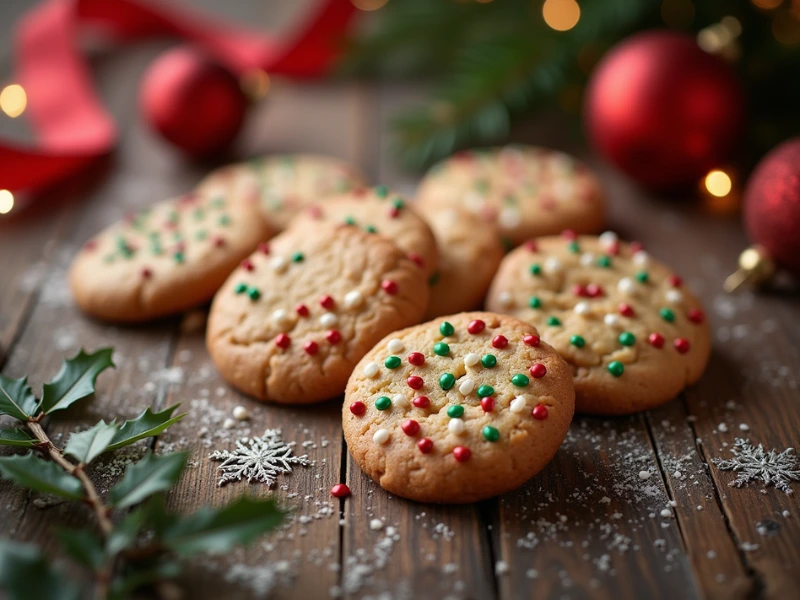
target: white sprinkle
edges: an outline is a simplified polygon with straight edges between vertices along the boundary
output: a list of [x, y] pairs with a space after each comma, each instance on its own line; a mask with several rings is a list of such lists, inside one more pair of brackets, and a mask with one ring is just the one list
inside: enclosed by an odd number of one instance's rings
[[495, 574], [499, 576], [499, 575], [503, 575], [509, 572], [509, 568], [508, 564], [504, 561], [501, 560], [496, 562], [495, 569]]
[[599, 236], [599, 241], [602, 246], [606, 247], [613, 246], [618, 240], [618, 236], [615, 232], [611, 231], [606, 231]]
[[236, 420], [243, 421], [247, 420], [249, 417], [249, 413], [247, 409], [243, 406], [236, 406], [232, 412], [233, 416]]
[[223, 423], [223, 428], [226, 429], [232, 429], [234, 428], [236, 424], [233, 418], [226, 418], [224, 422]]
[[666, 518], [670, 518], [674, 515], [673, 514], [671, 510], [667, 508], [660, 510], [660, 513], [661, 517]]
[[458, 435], [464, 433], [465, 429], [465, 425], [463, 420], [459, 418], [451, 418], [448, 424], [448, 430], [452, 433]]
[[538, 570], [534, 569], [531, 568], [526, 571], [526, 577], [530, 579], [534, 579], [538, 577]]
[[683, 294], [679, 290], [671, 289], [665, 293], [665, 297], [668, 302], [675, 303], [680, 303], [683, 299]]
[[272, 319], [275, 323], [279, 325], [283, 325], [287, 323], [288, 319], [288, 314], [286, 310], [282, 309], [276, 309], [272, 314]]
[[740, 423], [739, 425], [739, 429], [742, 431], [749, 431], [750, 429], [749, 425], [745, 423]]
[[363, 301], [363, 297], [360, 291], [356, 290], [352, 290], [344, 296], [344, 304], [345, 308], [355, 308], [361, 305]]
[[615, 326], [619, 324], [619, 316], [615, 314], [609, 313], [604, 316], [604, 321], [605, 325], [611, 327]]
[[508, 292], [501, 292], [498, 296], [498, 303], [503, 307], [508, 308], [513, 305], [513, 300], [512, 295]]
[[408, 399], [402, 394], [395, 394], [392, 398], [393, 405], [403, 408], [406, 408], [410, 406]]
[[523, 396], [518, 396], [510, 403], [509, 408], [511, 412], [518, 413], [525, 411], [527, 404], [526, 398]]
[[336, 325], [338, 321], [338, 317], [334, 313], [326, 312], [319, 318], [319, 322], [321, 326], [328, 328]]
[[580, 264], [584, 266], [590, 266], [595, 262], [595, 257], [593, 253], [586, 252], [581, 255], [580, 260]]
[[404, 351], [405, 347], [403, 342], [399, 338], [395, 338], [390, 340], [387, 345], [387, 349], [390, 354], [399, 354]]
[[622, 277], [618, 282], [617, 286], [618, 290], [622, 293], [630, 294], [635, 290], [635, 286], [634, 282], [631, 278], [627, 277]]
[[285, 258], [281, 256], [275, 256], [270, 260], [270, 265], [273, 270], [279, 273], [281, 273], [285, 271], [288, 265], [288, 264]]
[[519, 211], [516, 209], [507, 207], [501, 210], [498, 217], [498, 221], [501, 227], [507, 229], [512, 229], [518, 227], [521, 221], [521, 217]]
[[547, 258], [544, 264], [544, 270], [549, 273], [556, 273], [561, 271], [562, 267], [562, 262], [556, 257], [552, 256]]
[[576, 314], [581, 315], [587, 315], [590, 311], [590, 306], [588, 302], [583, 301], [576, 304], [573, 310]]
[[705, 508], [701, 505], [697, 505], [696, 510], [701, 511], [705, 510], [703, 509]]
[[377, 363], [371, 362], [364, 366], [364, 374], [369, 378], [373, 378], [379, 373], [380, 367]]
[[649, 255], [644, 251], [637, 251], [633, 256], [633, 261], [635, 265], [642, 266], [646, 266], [649, 262]]
[[474, 383], [472, 379], [465, 379], [459, 386], [459, 392], [465, 396], [471, 393], [474, 389]]
[[638, 475], [641, 480], [645, 480], [649, 479], [652, 475], [652, 473], [648, 471], [643, 470], [641, 471], [640, 471]]
[[369, 524], [370, 529], [375, 531], [383, 529], [384, 525], [384, 523], [379, 519], [372, 519]]
[[683, 477], [682, 471], [676, 470], [673, 475], [676, 479], [682, 479]]
[[725, 433], [729, 431], [727, 424], [724, 423], [720, 423], [717, 428], [719, 432]]
[[466, 367], [471, 367], [476, 365], [480, 360], [480, 356], [476, 353], [468, 353], [464, 358], [464, 363]]
[[389, 441], [390, 434], [388, 430], [383, 428], [377, 430], [373, 436], [373, 442], [382, 445]]

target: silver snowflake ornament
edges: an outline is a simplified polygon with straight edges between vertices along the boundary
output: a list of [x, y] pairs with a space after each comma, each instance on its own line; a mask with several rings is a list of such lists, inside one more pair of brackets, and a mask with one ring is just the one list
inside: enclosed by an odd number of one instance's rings
[[737, 437], [732, 452], [735, 456], [729, 460], [716, 458], [711, 461], [721, 470], [732, 470], [738, 473], [737, 478], [728, 485], [738, 487], [753, 481], [761, 481], [766, 485], [771, 484], [788, 494], [792, 494], [792, 490], [789, 485], [789, 481], [800, 481], [800, 468], [794, 448], [788, 448], [780, 453], [775, 450], [765, 451], [761, 443], [756, 448], [747, 440]]
[[277, 429], [271, 429], [266, 431], [262, 437], [244, 438], [236, 441], [237, 448], [232, 451], [215, 451], [208, 457], [214, 461], [223, 461], [217, 469], [223, 473], [218, 482], [218, 486], [222, 486], [229, 482], [245, 479], [251, 483], [255, 481], [261, 482], [270, 487], [274, 484], [278, 475], [292, 472], [292, 465], [308, 466], [310, 462], [306, 455], [300, 456], [294, 456], [292, 450], [293, 444], [286, 444], [281, 437], [281, 431]]

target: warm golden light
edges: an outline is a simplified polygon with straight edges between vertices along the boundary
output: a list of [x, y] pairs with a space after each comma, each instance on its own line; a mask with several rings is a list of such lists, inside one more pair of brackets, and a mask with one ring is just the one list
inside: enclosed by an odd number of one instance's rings
[[241, 76], [240, 83], [240, 87], [250, 101], [255, 102], [264, 98], [269, 92], [271, 85], [271, 81], [269, 75], [263, 69], [253, 69], [246, 72]]
[[713, 170], [705, 176], [705, 186], [709, 193], [717, 197], [725, 197], [731, 192], [732, 186], [732, 182], [730, 176], [722, 170]]
[[548, 26], [557, 31], [567, 31], [571, 29], [578, 23], [580, 16], [580, 8], [575, 0], [546, 0], [542, 9], [543, 18]]
[[387, 4], [388, 0], [351, 0], [353, 5], [360, 10], [365, 11], [372, 11], [377, 10]]
[[10, 84], [4, 88], [0, 94], [0, 109], [11, 118], [15, 118], [21, 115], [25, 110], [27, 103], [27, 96], [25, 91], [21, 85], [17, 84]]
[[0, 192], [0, 214], [7, 214], [13, 209], [14, 205], [14, 197], [12, 193], [8, 190], [2, 189]]
[[757, 7], [765, 10], [769, 10], [777, 8], [781, 4], [783, 0], [752, 0], [752, 3]]

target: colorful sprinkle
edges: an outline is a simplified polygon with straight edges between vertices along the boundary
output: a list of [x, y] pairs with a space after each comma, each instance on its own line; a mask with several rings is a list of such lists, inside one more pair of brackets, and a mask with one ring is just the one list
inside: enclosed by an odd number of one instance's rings
[[648, 337], [648, 341], [650, 345], [656, 348], [660, 349], [663, 347], [665, 339], [661, 334], [653, 332]]
[[346, 309], [355, 308], [359, 306], [363, 303], [363, 297], [360, 291], [356, 290], [352, 290], [344, 296], [344, 305]]
[[668, 284], [672, 287], [679, 287], [682, 285], [683, 281], [681, 277], [677, 275], [672, 275], [667, 278]]
[[342, 338], [341, 333], [337, 330], [334, 329], [327, 332], [326, 337], [327, 341], [334, 346], [340, 342]]
[[417, 444], [420, 451], [424, 454], [430, 453], [432, 451], [434, 444], [432, 440], [428, 438], [421, 438]]
[[489, 385], [482, 385], [478, 387], [477, 394], [479, 398], [484, 398], [492, 395], [496, 392], [493, 387]]
[[690, 351], [690, 343], [687, 339], [683, 338], [676, 338], [674, 341], [674, 346], [676, 350], [680, 353], [684, 354]]
[[624, 364], [618, 361], [613, 361], [608, 364], [607, 370], [615, 377], [620, 377], [624, 372]]
[[430, 406], [430, 401], [428, 397], [424, 396], [418, 396], [413, 399], [412, 402], [413, 405], [418, 408], [426, 408]]
[[485, 322], [482, 320], [474, 320], [469, 323], [467, 328], [469, 333], [475, 335], [481, 333], [485, 328]]
[[259, 299], [261, 295], [260, 291], [256, 288], [252, 287], [248, 287], [247, 294], [251, 300], [255, 301]]
[[586, 292], [587, 296], [591, 298], [595, 298], [600, 297], [604, 295], [604, 291], [602, 287], [595, 283], [591, 283], [586, 286]]
[[498, 429], [489, 425], [483, 426], [482, 432], [483, 436], [487, 441], [491, 442], [495, 442], [499, 439], [500, 435]]
[[425, 264], [424, 258], [420, 255], [416, 253], [409, 253], [408, 258], [413, 262], [420, 268], [424, 268]]
[[270, 249], [269, 244], [265, 242], [260, 242], [262, 243], [259, 243], [257, 248], [260, 253], [265, 255], [269, 255], [270, 251]]
[[349, 407], [350, 412], [355, 415], [359, 416], [365, 413], [366, 409], [366, 405], [361, 401], [356, 401], [351, 403]]
[[464, 410], [463, 406], [459, 405], [451, 405], [447, 410], [447, 415], [452, 418], [459, 418], [463, 416]]
[[143, 278], [148, 279], [152, 277], [153, 273], [151, 269], [147, 267], [143, 267], [140, 272], [140, 273]]
[[398, 287], [397, 283], [391, 280], [383, 280], [381, 284], [381, 288], [389, 295], [394, 295], [398, 292]]
[[549, 316], [551, 317], [548, 317], [546, 322], [548, 326], [560, 326], [561, 322], [558, 318], [554, 316]]
[[527, 402], [524, 396], [518, 396], [509, 404], [509, 410], [514, 413], [520, 413], [524, 411], [527, 406]]
[[694, 323], [698, 324], [703, 322], [705, 318], [704, 312], [701, 309], [693, 308], [688, 311], [687, 315], [689, 320]]
[[319, 300], [319, 304], [324, 308], [329, 310], [334, 307], [335, 301], [331, 296], [327, 295], [323, 295]]
[[467, 378], [460, 383], [458, 388], [460, 393], [465, 396], [470, 394], [474, 389], [475, 385], [472, 379]]
[[305, 304], [298, 304], [298, 305], [294, 307], [294, 312], [295, 312], [302, 317], [307, 317], [309, 313], [308, 308]]
[[440, 324], [439, 330], [442, 335], [446, 337], [448, 336], [452, 336], [454, 332], [454, 328], [452, 324], [446, 321], [445, 321]]
[[635, 335], [627, 331], [620, 334], [618, 338], [619, 343], [625, 346], [633, 346], [635, 343]]
[[397, 356], [388, 356], [384, 362], [384, 366], [389, 369], [394, 369], [398, 368], [401, 364], [401, 359]]
[[415, 366], [420, 366], [424, 364], [425, 358], [423, 354], [419, 352], [410, 352], [407, 358], [409, 363]]
[[316, 341], [309, 341], [304, 344], [304, 349], [306, 353], [310, 355], [314, 355], [318, 353], [319, 347]]
[[304, 254], [301, 252], [295, 252], [291, 257], [292, 262], [299, 263], [304, 261]]
[[523, 374], [515, 374], [511, 379], [512, 385], [519, 387], [524, 387], [529, 385], [530, 381], [528, 377]]
[[373, 442], [382, 445], [388, 442], [390, 436], [390, 432], [386, 429], [381, 428], [377, 430], [373, 436]]
[[403, 341], [397, 338], [394, 338], [388, 342], [387, 346], [387, 350], [392, 354], [398, 354], [404, 351], [405, 347]]
[[407, 398], [402, 394], [395, 394], [392, 398], [393, 405], [403, 408], [409, 408], [409, 402]]
[[291, 342], [291, 338], [285, 333], [281, 333], [276, 336], [275, 340], [275, 344], [279, 347], [283, 349], [288, 348]]
[[580, 252], [580, 247], [577, 241], [573, 241], [568, 244], [568, 250], [572, 253], [576, 254]]
[[348, 486], [342, 483], [334, 485], [331, 489], [331, 496], [338, 498], [345, 498], [351, 495], [351, 492]]
[[674, 312], [670, 309], [665, 307], [660, 309], [659, 313], [661, 317], [664, 321], [670, 322], [674, 322], [675, 318]]
[[449, 345], [443, 342], [439, 342], [434, 345], [433, 349], [435, 354], [439, 356], [446, 356], [450, 353], [450, 349]]
[[385, 198], [389, 195], [389, 190], [387, 186], [385, 185], [379, 185], [374, 188], [374, 190], [375, 194], [380, 198]]
[[365, 231], [372, 234], [377, 233], [377, 228], [373, 225], [367, 225], [364, 229], [365, 229]]
[[472, 367], [478, 364], [481, 359], [479, 355], [475, 353], [468, 353], [464, 358], [464, 363], [465, 367]]
[[414, 375], [408, 377], [406, 381], [408, 386], [413, 389], [417, 390], [421, 389], [424, 385], [424, 380], [419, 376]]
[[179, 264], [182, 264], [185, 260], [185, 256], [184, 252], [180, 251], [174, 253], [173, 257], [175, 262]]
[[629, 294], [633, 293], [635, 290], [635, 285], [632, 279], [628, 277], [622, 277], [618, 282], [617, 287], [619, 292]]
[[364, 366], [364, 375], [369, 378], [373, 378], [379, 373], [380, 369], [379, 365], [375, 362], [371, 362]]
[[497, 360], [495, 356], [491, 354], [485, 354], [481, 359], [482, 365], [486, 368], [493, 368], [497, 364]]
[[547, 372], [545, 365], [540, 363], [536, 363], [531, 366], [529, 370], [531, 376], [537, 379], [545, 376]]
[[610, 268], [612, 264], [611, 258], [608, 256], [604, 255], [597, 258], [597, 265], [603, 268]]
[[414, 436], [420, 431], [420, 426], [418, 422], [412, 419], [407, 419], [401, 424], [401, 428], [406, 435], [410, 436]]
[[545, 405], [540, 403], [532, 409], [531, 413], [533, 418], [537, 420], [545, 420], [548, 416], [548, 410]]
[[386, 396], [379, 396], [375, 401], [375, 405], [377, 409], [382, 411], [389, 409], [392, 405], [391, 399]]
[[572, 335], [570, 339], [570, 343], [574, 346], [578, 348], [583, 348], [585, 345], [585, 340], [582, 336], [578, 335]]
[[530, 308], [537, 309], [541, 308], [542, 304], [541, 300], [540, 298], [536, 296], [532, 296], [529, 300], [529, 304]]
[[535, 276], [539, 276], [542, 272], [542, 268], [540, 264], [535, 263], [530, 266], [529, 270], [531, 274]]
[[455, 460], [462, 463], [468, 461], [471, 457], [471, 452], [469, 448], [461, 446], [457, 446], [453, 449], [452, 453]]
[[487, 413], [493, 411], [495, 406], [495, 399], [490, 396], [481, 399], [480, 402], [482, 410]]
[[451, 418], [448, 424], [448, 429], [452, 434], [460, 435], [464, 433], [466, 428], [464, 422], [459, 418]]
[[320, 316], [319, 321], [320, 325], [326, 328], [332, 327], [338, 323], [338, 318], [335, 313], [327, 312]]
[[241, 282], [235, 285], [234, 292], [237, 294], [242, 294], [246, 292], [247, 292], [248, 288], [247, 284]]
[[643, 284], [648, 282], [649, 278], [649, 274], [648, 273], [644, 271], [640, 271], [635, 274], [635, 276], [636, 280]]
[[247, 271], [253, 271], [254, 269], [254, 264], [248, 259], [243, 259], [245, 260], [241, 261], [240, 266]]
[[539, 346], [540, 342], [540, 336], [528, 334], [523, 337], [523, 343], [528, 346], [535, 347]]
[[450, 373], [445, 373], [440, 376], [439, 381], [440, 387], [444, 390], [449, 390], [455, 385], [456, 379], [454, 375]]
[[508, 345], [508, 341], [506, 337], [502, 335], [496, 335], [492, 340], [492, 346], [497, 349], [503, 349]]
[[618, 304], [618, 311], [622, 316], [629, 317], [633, 317], [635, 313], [633, 308], [629, 304], [625, 303]]

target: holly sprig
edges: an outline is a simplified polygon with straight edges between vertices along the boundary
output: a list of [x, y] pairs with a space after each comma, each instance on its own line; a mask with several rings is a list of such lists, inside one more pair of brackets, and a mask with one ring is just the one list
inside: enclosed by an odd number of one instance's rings
[[113, 365], [111, 347], [88, 353], [82, 351], [64, 363], [54, 379], [44, 385], [40, 399], [35, 396], [26, 378], [12, 379], [0, 375], [0, 414], [19, 421], [15, 427], [0, 428], [0, 444], [29, 451], [25, 453], [0, 457], [0, 476], [24, 488], [89, 505], [98, 527], [59, 530], [58, 537], [62, 553], [91, 575], [90, 583], [69, 578], [63, 569], [56, 568], [39, 547], [0, 539], [0, 587], [10, 599], [73, 600], [84, 596], [111, 600], [126, 597], [139, 588], [179, 575], [182, 559], [201, 553], [223, 553], [240, 544], [246, 544], [279, 525], [285, 514], [272, 499], [258, 499], [245, 496], [218, 508], [205, 508], [186, 516], [168, 511], [163, 495], [179, 482], [186, 464], [187, 453], [156, 454], [148, 450], [139, 461], [127, 467], [122, 478], [103, 495], [97, 489], [89, 475], [89, 468], [98, 457], [161, 433], [186, 415], [176, 413], [177, 404], [157, 413], [149, 408], [136, 418], [119, 423], [101, 421], [88, 430], [71, 433], [64, 448], [59, 448], [49, 437], [44, 425], [50, 416], [94, 395], [97, 375]]

